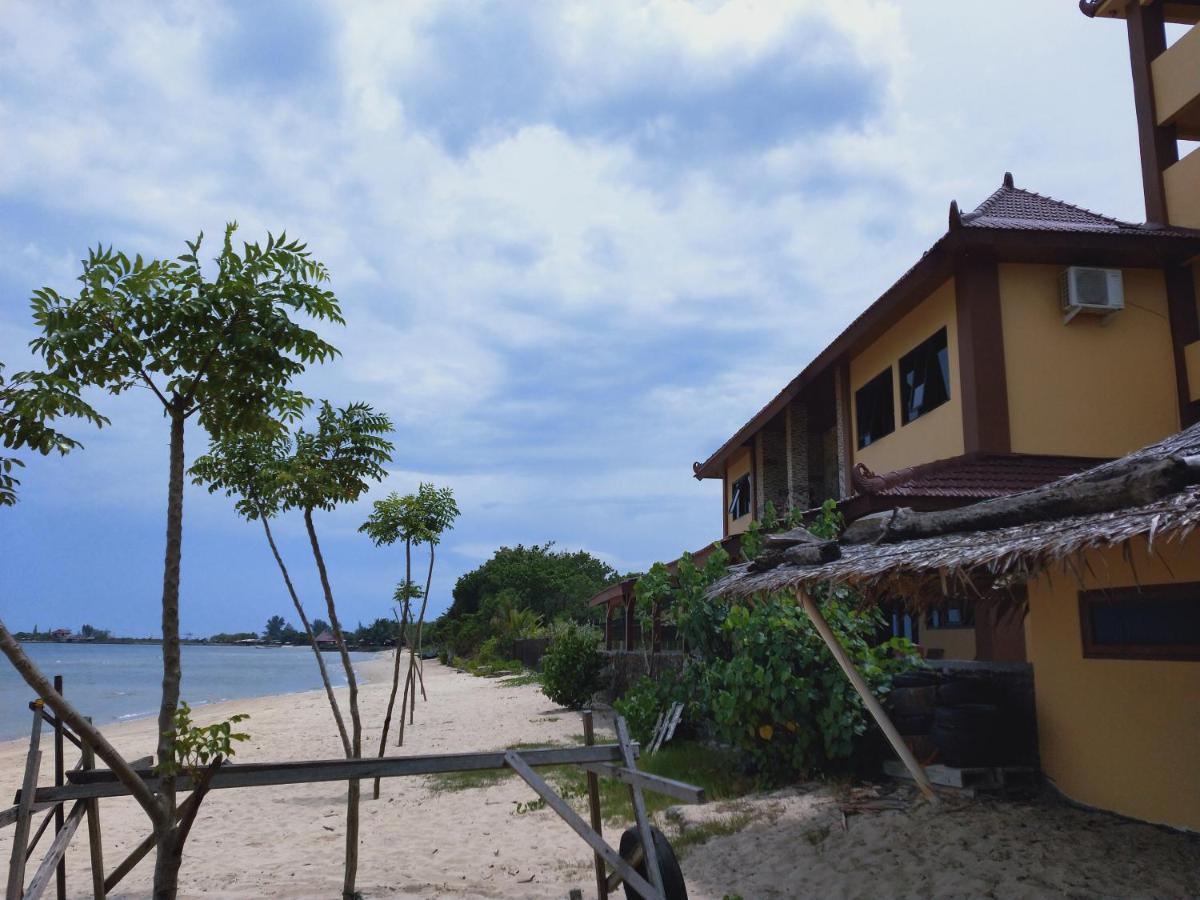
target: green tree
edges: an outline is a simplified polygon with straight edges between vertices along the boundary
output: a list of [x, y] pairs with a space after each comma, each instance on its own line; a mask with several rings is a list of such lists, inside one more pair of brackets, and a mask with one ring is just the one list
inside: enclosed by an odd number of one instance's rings
[[277, 615], [273, 615], [268, 620], [265, 626], [263, 636], [266, 641], [276, 642], [280, 641], [284, 632], [289, 626], [285, 619], [281, 616]]
[[[403, 743], [405, 702], [409, 703], [410, 724], [415, 715], [415, 695], [414, 672], [421, 681], [422, 696], [427, 700], [417, 660], [435, 563], [436, 549], [443, 533], [452, 527], [460, 513], [450, 488], [438, 488], [422, 481], [416, 494], [401, 496], [395, 492], [374, 503], [371, 514], [359, 530], [369, 536], [377, 546], [390, 545], [402, 540], [405, 547], [405, 579], [401, 586], [404, 622], [412, 621], [409, 605], [416, 597], [412, 580], [412, 546], [424, 544], [429, 548], [429, 562], [425, 589], [419, 595], [422, 602], [416, 625], [416, 640], [409, 642], [409, 664], [401, 707], [399, 743]], [[400, 648], [396, 648], [392, 687], [381, 733], [379, 756], [383, 757], [399, 682]], [[379, 779], [374, 784], [374, 797], [379, 797]]]
[[[322, 286], [329, 274], [299, 242], [269, 235], [264, 246], [246, 243], [239, 254], [232, 245], [236, 224], [228, 225], [212, 279], [206, 276], [199, 259], [202, 235], [177, 259], [148, 261], [101, 247], [87, 254], [77, 297], [63, 296], [50, 287], [33, 292], [33, 317], [41, 333], [30, 344], [46, 363], [49, 378], [78, 388], [94, 386], [118, 395], [138, 386], [154, 397], [168, 422], [169, 438], [166, 545], [161, 615], [163, 675], [158, 725], [160, 765], [174, 761], [173, 730], [180, 684], [179, 592], [183, 505], [185, 425], [193, 416], [212, 437], [244, 431], [261, 431], [299, 417], [308, 401], [289, 384], [310, 363], [327, 360], [338, 351], [315, 333], [292, 319], [292, 315], [342, 322], [335, 296]], [[176, 796], [175, 774], [163, 775], [159, 796], [168, 825], [158, 834], [154, 894], [165, 899], [176, 895], [183, 836], [175, 820]]]
[[222, 491], [228, 496], [236, 497], [235, 509], [246, 521], [261, 521], [267, 541], [315, 658], [345, 754], [351, 755], [350, 737], [321, 652], [315, 638], [329, 627], [320, 618], [310, 623], [273, 535], [270, 523], [281, 511], [286, 480], [284, 468], [292, 452], [291, 440], [287, 434], [250, 432], [223, 436], [210, 442], [209, 452], [196, 460], [190, 470], [194, 483], [206, 485], [210, 493]]
[[[302, 513], [325, 599], [330, 628], [336, 641], [349, 687], [349, 705], [351, 720], [351, 758], [362, 758], [362, 725], [358, 702], [358, 686], [337, 612], [335, 600], [313, 519], [314, 510], [334, 510], [339, 504], [356, 502], [374, 482], [386, 477], [384, 465], [390, 461], [393, 445], [383, 436], [393, 431], [390, 420], [364, 403], [355, 403], [339, 410], [322, 400], [314, 430], [299, 430], [294, 437], [292, 454], [283, 467], [284, 509], [299, 509]], [[354, 900], [358, 850], [360, 783], [352, 779], [348, 786], [344, 900]]]

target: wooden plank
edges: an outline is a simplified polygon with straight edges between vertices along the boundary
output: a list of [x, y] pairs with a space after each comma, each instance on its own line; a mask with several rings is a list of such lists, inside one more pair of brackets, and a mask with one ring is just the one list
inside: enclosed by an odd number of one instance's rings
[[[136, 847], [126, 857], [107, 878], [103, 880], [103, 872], [101, 871], [102, 882], [101, 886], [102, 892], [98, 896], [103, 896], [113, 890], [117, 885], [156, 845], [156, 835], [152, 833]], [[191, 793], [177, 808], [175, 812], [176, 821], [180, 819], [189, 813], [191, 809], [198, 801], [197, 793]]]
[[48, 886], [64, 856], [67, 848], [85, 812], [86, 804], [82, 801], [77, 801], [69, 814], [65, 819], [63, 828], [59, 832], [25, 892], [22, 900], [39, 900]]
[[[641, 789], [637, 784], [629, 784], [629, 790], [638, 829], [646, 859], [647, 872], [657, 894], [665, 898], [663, 883], [649, 818], [647, 814]], [[618, 714], [615, 718], [615, 727], [626, 770], [636, 770], [636, 763], [626, 721]]]
[[[13, 806], [0, 810], [0, 828], [11, 826], [17, 821], [21, 807], [18, 804]], [[35, 802], [31, 808], [31, 814], [43, 810], [48, 809], [54, 805], [53, 803]]]
[[643, 789], [666, 795], [689, 804], [702, 804], [706, 802], [705, 789], [682, 782], [634, 769], [602, 763], [594, 763], [581, 766], [587, 771], [603, 777], [613, 778], [628, 785], [636, 785]]
[[[211, 789], [222, 789], [310, 783], [497, 769], [505, 766], [505, 751], [362, 759], [345, 759], [276, 763], [253, 763], [224, 765], [213, 776]], [[67, 785], [61, 788], [37, 788], [34, 798], [38, 802], [58, 801], [123, 796], [130, 792], [109, 769], [69, 773]], [[527, 763], [534, 767], [620, 761], [623, 753], [618, 745], [605, 745], [545, 748], [522, 751]], [[143, 779], [151, 790], [157, 790], [159, 779], [148, 773]], [[187, 777], [180, 780], [180, 789], [189, 789]]]
[[[595, 772], [588, 770], [586, 781], [588, 792], [590, 825], [599, 838], [603, 836], [598, 777]], [[607, 900], [608, 896], [605, 863], [601, 854], [594, 851], [594, 867], [596, 879], [598, 900]], [[592, 747], [595, 742], [593, 713], [590, 709], [583, 712], [584, 744]]]
[[[86, 800], [90, 867], [94, 900], [101, 900], [105, 897], [103, 851], [99, 806], [99, 800]], [[82, 748], [82, 756], [80, 762], [80, 769], [92, 770], [95, 766], [95, 754], [90, 745], [84, 744]]]
[[33, 720], [30, 744], [13, 841], [5, 900], [21, 900], [24, 889], [26, 850], [35, 798], [33, 794], [40, 769], [41, 758], [40, 743], [42, 720], [42, 701], [33, 702]]
[[[55, 716], [54, 721], [54, 784], [59, 787], [64, 784], [65, 769], [64, 750], [64, 727], [61, 718]], [[66, 900], [66, 870], [65, 859], [60, 859], [56, 874], [56, 892], [57, 900]], [[60, 834], [65, 826], [63, 805], [59, 804], [54, 810], [55, 830], [56, 835]], [[64, 684], [62, 674], [54, 675], [53, 682], [55, 691], [62, 697]]]
[[871, 715], [879, 726], [894, 751], [911, 775], [924, 796], [932, 803], [937, 804], [938, 800], [926, 775], [875, 696], [853, 664], [817, 606], [805, 590], [799, 589], [797, 593], [804, 610]]
[[589, 827], [583, 820], [522, 758], [523, 754], [510, 750], [505, 756], [506, 763], [578, 834], [616, 870], [620, 873], [623, 879], [648, 900], [665, 900], [661, 890], [651, 885], [630, 866]]

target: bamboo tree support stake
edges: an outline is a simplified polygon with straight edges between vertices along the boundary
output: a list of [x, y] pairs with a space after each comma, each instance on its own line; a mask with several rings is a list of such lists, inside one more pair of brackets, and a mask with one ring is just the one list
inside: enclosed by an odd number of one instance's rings
[[[602, 819], [600, 805], [598, 775], [589, 770], [587, 774], [587, 785], [591, 828], [602, 838]], [[606, 872], [604, 859], [599, 852], [594, 852], [594, 862], [598, 900], [607, 900], [608, 894]], [[595, 744], [593, 714], [591, 709], [583, 711], [584, 742], [587, 747]]]
[[[60, 787], [64, 784], [65, 778], [64, 751], [64, 728], [61, 718], [56, 715], [54, 726], [54, 785]], [[64, 854], [56, 869], [56, 892], [57, 900], [66, 900], [66, 867]], [[55, 809], [55, 832], [56, 836], [62, 832], [65, 820], [64, 804], [59, 804]], [[63, 694], [63, 676], [59, 674], [54, 676], [53, 683], [56, 691], [61, 697]]]
[[[98, 799], [93, 799], [86, 802], [89, 849], [93, 893], [95, 900], [101, 900], [106, 894], [105, 885], [102, 841]], [[90, 744], [83, 742], [82, 747], [81, 768], [86, 771], [94, 770], [95, 766], [95, 754]]]
[[881, 705], [849, 658], [818, 607], [805, 590], [799, 589], [797, 593], [804, 610], [855, 690], [927, 800], [936, 805], [938, 800], [924, 770], [914, 757]]
[[33, 720], [30, 744], [13, 840], [6, 892], [6, 900], [21, 900], [24, 890], [25, 860], [33, 809], [34, 796], [41, 760], [40, 744], [43, 702], [39, 699], [32, 702]]

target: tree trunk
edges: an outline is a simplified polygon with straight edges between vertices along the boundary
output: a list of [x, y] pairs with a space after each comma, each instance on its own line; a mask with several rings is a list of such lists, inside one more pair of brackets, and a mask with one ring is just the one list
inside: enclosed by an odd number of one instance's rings
[[[337, 615], [336, 608], [326, 568], [312, 520], [312, 509], [304, 509], [304, 518], [326, 602], [330, 623], [348, 681], [350, 714], [352, 723], [351, 758], [361, 758], [362, 729], [358, 705], [358, 689], [355, 675]], [[348, 787], [345, 858], [344, 900], [354, 900], [356, 893], [355, 886], [358, 856], [360, 782], [352, 779]]]
[[[381, 759], [385, 754], [387, 736], [389, 732], [396, 697], [399, 689], [400, 667], [402, 656], [401, 640], [407, 624], [408, 605], [406, 601], [402, 607], [403, 612], [400, 622], [400, 628], [395, 647], [393, 678], [392, 685], [381, 734], [378, 755]], [[375, 778], [373, 789], [373, 799], [380, 799], [380, 778]]]
[[342, 742], [345, 755], [349, 758], [352, 753], [351, 741], [346, 729], [339, 705], [336, 699], [322, 654], [316, 642], [316, 638], [273, 537], [267, 518], [260, 512], [259, 518], [262, 522], [270, 548], [279, 567], [295, 609], [303, 625], [314, 653], [323, 683]]
[[421, 663], [419, 658], [422, 645], [422, 630], [430, 591], [435, 559], [435, 544], [430, 541], [430, 555], [426, 586], [418, 619], [416, 631], [416, 637], [417, 671], [423, 700], [428, 701], [421, 675], [420, 667]]
[[[160, 765], [174, 763], [175, 743], [172, 733], [180, 692], [181, 670], [179, 631], [179, 597], [184, 479], [184, 411], [177, 401], [169, 409], [170, 420], [169, 475], [166, 540], [161, 617], [163, 673], [158, 725], [159, 736], [157, 754]], [[172, 773], [160, 780], [159, 798], [167, 825], [159, 834], [154, 880], [155, 900], [173, 900], [176, 894], [183, 847], [175, 824], [176, 780]]]

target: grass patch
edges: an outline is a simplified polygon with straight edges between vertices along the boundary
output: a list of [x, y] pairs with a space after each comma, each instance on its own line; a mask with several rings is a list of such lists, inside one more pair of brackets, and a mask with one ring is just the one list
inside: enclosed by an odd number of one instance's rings
[[[734, 799], [744, 796], [755, 789], [754, 780], [738, 773], [734, 754], [697, 744], [680, 743], [666, 746], [653, 755], [644, 755], [638, 759], [638, 769], [649, 773], [703, 787], [710, 802]], [[633, 818], [628, 786], [613, 779], [601, 778], [599, 783], [601, 814], [604, 821], [611, 823], [629, 823]], [[551, 767], [542, 771], [549, 783], [566, 796], [581, 797], [586, 805], [586, 773], [577, 767], [567, 765]], [[651, 791], [644, 791], [644, 798], [648, 812], [652, 814], [679, 804], [674, 798]]]
[[503, 678], [498, 682], [501, 687], [515, 687], [541, 684], [541, 677], [540, 673], [531, 670], [518, 675]]
[[753, 814], [748, 808], [743, 807], [734, 809], [726, 815], [689, 826], [677, 822], [676, 834], [671, 838], [671, 844], [677, 855], [681, 857], [686, 856], [688, 852], [714, 838], [731, 835], [741, 832], [753, 819]]
[[491, 787], [502, 782], [516, 774], [510, 768], [444, 773], [430, 776], [428, 784], [429, 789], [435, 794], [456, 792], [473, 789]]

